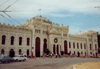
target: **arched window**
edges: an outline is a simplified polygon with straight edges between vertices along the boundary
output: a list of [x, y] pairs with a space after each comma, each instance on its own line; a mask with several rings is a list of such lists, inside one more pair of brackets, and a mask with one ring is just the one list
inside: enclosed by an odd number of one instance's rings
[[55, 45], [53, 45], [53, 52], [55, 55]]
[[10, 49], [9, 54], [10, 57], [14, 57], [15, 56], [15, 52], [14, 49]]
[[3, 48], [1, 51], [1, 54], [4, 54], [5, 52]]
[[22, 45], [22, 37], [19, 37], [19, 45]]
[[30, 38], [27, 38], [27, 44], [29, 47], [30, 43]]
[[29, 49], [27, 49], [27, 57], [29, 57]]
[[46, 53], [47, 47], [47, 39], [44, 39], [43, 50], [44, 53]]
[[19, 50], [19, 55], [23, 54], [22, 53], [22, 50], [20, 48]]
[[2, 44], [4, 45], [5, 44], [6, 36], [4, 34], [2, 37]]
[[71, 43], [69, 41], [69, 48], [71, 48]]
[[11, 45], [14, 45], [14, 36], [11, 36]]
[[73, 43], [73, 47], [75, 50], [75, 43]]
[[77, 49], [79, 49], [79, 43], [77, 43]]
[[82, 43], [80, 45], [82, 50]]
[[67, 41], [65, 39], [64, 44], [64, 53], [67, 54], [68, 53], [67, 48]]
[[57, 45], [57, 53], [59, 56], [59, 45]]
[[92, 47], [90, 43], [90, 50], [92, 50]]
[[86, 49], [86, 44], [84, 44], [84, 49]]

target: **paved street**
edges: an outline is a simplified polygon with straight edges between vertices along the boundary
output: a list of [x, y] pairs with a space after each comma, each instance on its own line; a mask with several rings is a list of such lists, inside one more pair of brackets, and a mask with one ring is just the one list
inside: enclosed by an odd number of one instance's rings
[[40, 58], [28, 59], [27, 61], [23, 62], [16, 62], [4, 64], [0, 64], [0, 69], [72, 69], [72, 65], [78, 63], [85, 62], [89, 62], [94, 61], [92, 62], [96, 61], [100, 61], [100, 58], [68, 58], [62, 57], [64, 58]]

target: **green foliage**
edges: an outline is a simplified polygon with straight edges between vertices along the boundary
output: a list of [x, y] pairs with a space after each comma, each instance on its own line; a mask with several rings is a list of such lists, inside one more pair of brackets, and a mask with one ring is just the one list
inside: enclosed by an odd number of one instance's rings
[[48, 49], [47, 48], [45, 53], [48, 55], [50, 54], [50, 50]]

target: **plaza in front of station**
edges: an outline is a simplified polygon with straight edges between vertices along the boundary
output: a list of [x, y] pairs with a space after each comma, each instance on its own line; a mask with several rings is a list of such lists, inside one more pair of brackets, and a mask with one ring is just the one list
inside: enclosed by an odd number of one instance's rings
[[3, 64], [0, 64], [0, 69], [71, 69], [74, 67], [72, 66], [79, 63], [90, 62], [100, 62], [100, 58], [89, 58], [75, 57], [62, 57], [58, 58], [52, 57], [53, 58], [49, 57], [43, 57], [41, 58], [29, 58], [24, 62], [15, 62]]

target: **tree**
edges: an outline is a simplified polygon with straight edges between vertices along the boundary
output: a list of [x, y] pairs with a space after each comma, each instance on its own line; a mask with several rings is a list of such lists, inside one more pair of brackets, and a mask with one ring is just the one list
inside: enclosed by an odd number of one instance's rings
[[45, 53], [48, 55], [50, 54], [50, 50], [48, 49], [47, 48]]

